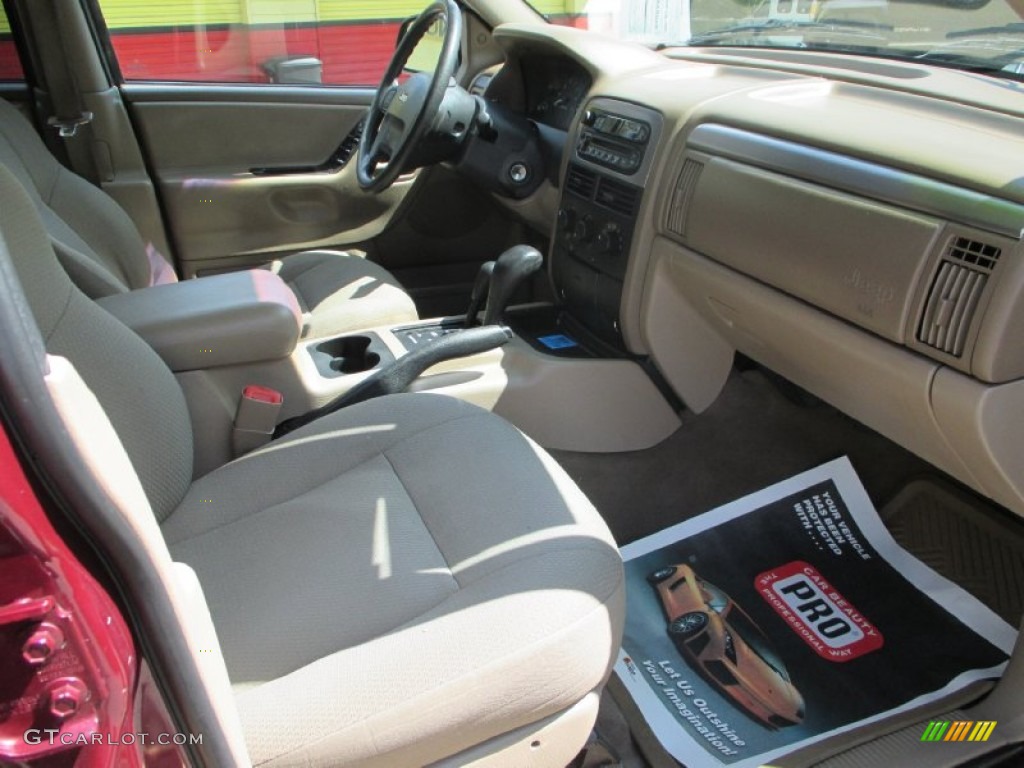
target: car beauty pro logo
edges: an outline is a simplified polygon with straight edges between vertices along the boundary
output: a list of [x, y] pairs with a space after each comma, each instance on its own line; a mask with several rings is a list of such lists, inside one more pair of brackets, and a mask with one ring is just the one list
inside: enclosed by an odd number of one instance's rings
[[810, 564], [800, 561], [794, 561], [756, 576], [755, 587], [761, 595], [787, 623], [789, 627], [823, 658], [835, 662], [846, 662], [881, 648], [884, 641], [878, 629], [846, 599]]

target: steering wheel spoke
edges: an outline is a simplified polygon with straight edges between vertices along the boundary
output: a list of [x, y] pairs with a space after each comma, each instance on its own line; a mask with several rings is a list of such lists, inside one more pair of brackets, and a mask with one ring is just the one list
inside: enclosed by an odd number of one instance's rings
[[[362, 189], [372, 192], [380, 192], [390, 187], [405, 168], [417, 167], [416, 150], [425, 137], [440, 109], [457, 64], [462, 31], [462, 15], [454, 0], [435, 0], [413, 23], [398, 45], [378, 88], [360, 140], [356, 164], [357, 181]], [[419, 72], [400, 80], [399, 77], [416, 46], [434, 24], [442, 21], [445, 32], [437, 65], [432, 73]]]
[[388, 112], [390, 109], [395, 96], [397, 95], [399, 89], [399, 85], [397, 82], [393, 82], [382, 94], [380, 107], [383, 112]]
[[370, 155], [374, 160], [376, 165], [383, 161], [388, 163], [394, 155], [394, 147], [402, 143], [401, 130], [397, 129], [397, 121], [389, 115], [385, 115], [376, 137], [369, 151]]

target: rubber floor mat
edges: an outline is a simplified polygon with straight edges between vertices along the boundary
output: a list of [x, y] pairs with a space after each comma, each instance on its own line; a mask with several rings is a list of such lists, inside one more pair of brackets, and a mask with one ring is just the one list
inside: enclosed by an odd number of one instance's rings
[[1024, 609], [1024, 525], [1001, 519], [1001, 515], [984, 503], [938, 480], [922, 479], [908, 483], [879, 513], [896, 541], [933, 569], [971, 593], [1013, 626], [1019, 626]]

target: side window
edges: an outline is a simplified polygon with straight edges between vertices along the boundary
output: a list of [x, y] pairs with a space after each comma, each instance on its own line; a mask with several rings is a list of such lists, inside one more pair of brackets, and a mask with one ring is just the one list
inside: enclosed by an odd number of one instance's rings
[[0, 82], [23, 82], [25, 78], [8, 19], [2, 6], [0, 6]]
[[392, 53], [402, 20], [423, 10], [428, 0], [376, 0], [370, 3], [347, 0], [128, 0], [98, 0], [124, 81], [185, 81], [219, 83], [274, 83], [377, 86]]

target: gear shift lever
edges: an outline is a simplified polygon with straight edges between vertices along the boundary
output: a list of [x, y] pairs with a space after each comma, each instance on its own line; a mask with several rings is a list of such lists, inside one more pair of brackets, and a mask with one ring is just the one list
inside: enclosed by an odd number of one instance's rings
[[537, 249], [527, 245], [516, 245], [502, 253], [496, 261], [491, 275], [489, 292], [482, 325], [492, 325], [499, 321], [513, 294], [525, 279], [539, 269], [543, 261], [543, 257]]
[[481, 264], [472, 289], [469, 306], [467, 310], [464, 324], [466, 328], [473, 327], [476, 323], [478, 314], [485, 299], [488, 295], [491, 277], [496, 263], [492, 260]]

